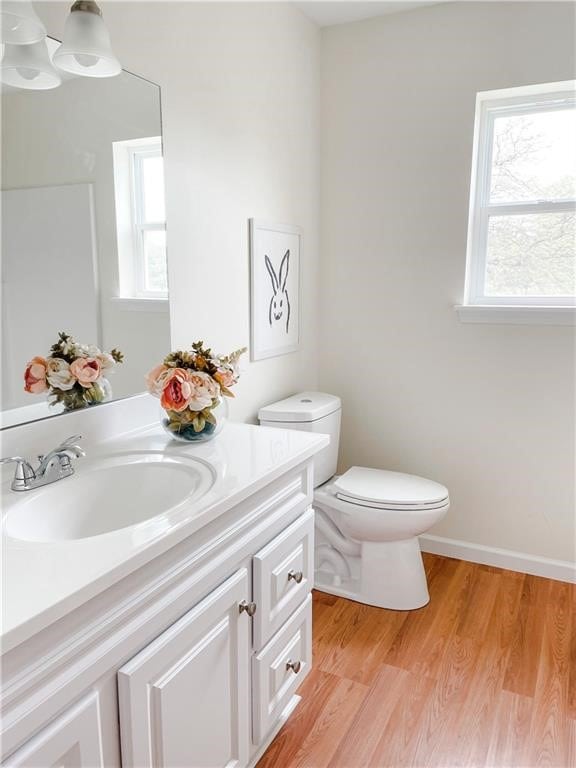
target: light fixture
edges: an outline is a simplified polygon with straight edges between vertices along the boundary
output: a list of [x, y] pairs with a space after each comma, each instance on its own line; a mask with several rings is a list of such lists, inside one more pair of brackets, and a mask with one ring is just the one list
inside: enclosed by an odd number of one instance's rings
[[54, 64], [60, 69], [73, 74], [92, 77], [110, 77], [121, 73], [121, 65], [112, 50], [109, 33], [102, 19], [100, 9], [94, 0], [76, 0], [72, 6], [65, 24], [62, 44], [57, 50], [53, 58]]
[[0, 38], [2, 43], [17, 45], [29, 45], [42, 41], [46, 36], [46, 30], [44, 25], [33, 9], [31, 0], [4, 0], [1, 4], [0, 21]]
[[4, 53], [0, 66], [0, 79], [3, 84], [22, 89], [33, 90], [45, 90], [58, 87], [61, 82], [61, 77], [51, 64], [46, 39], [29, 45], [17, 45], [5, 44]]

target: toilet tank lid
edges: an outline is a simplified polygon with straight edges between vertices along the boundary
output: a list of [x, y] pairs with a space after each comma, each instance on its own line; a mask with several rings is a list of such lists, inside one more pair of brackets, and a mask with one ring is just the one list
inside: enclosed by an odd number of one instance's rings
[[339, 397], [329, 394], [318, 392], [307, 392], [296, 394], [282, 400], [261, 408], [258, 415], [260, 421], [275, 422], [286, 422], [301, 423], [312, 422], [327, 416], [341, 408], [341, 402]]

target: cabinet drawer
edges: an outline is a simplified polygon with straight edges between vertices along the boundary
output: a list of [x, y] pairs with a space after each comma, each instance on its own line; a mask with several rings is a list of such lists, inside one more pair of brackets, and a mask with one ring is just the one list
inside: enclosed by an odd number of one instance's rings
[[310, 594], [286, 624], [253, 659], [253, 742], [259, 744], [276, 722], [292, 698], [295, 691], [310, 671], [312, 655], [312, 597]]
[[310, 509], [282, 532], [254, 556], [253, 563], [253, 594], [257, 607], [253, 627], [255, 649], [260, 649], [281, 626], [304, 599], [313, 587], [314, 529], [314, 511]]

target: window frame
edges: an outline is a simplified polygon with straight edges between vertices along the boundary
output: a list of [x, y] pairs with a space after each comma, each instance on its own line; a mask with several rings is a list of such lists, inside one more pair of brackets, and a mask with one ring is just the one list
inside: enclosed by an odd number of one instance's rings
[[477, 93], [469, 215], [464, 306], [509, 307], [554, 307], [563, 308], [576, 306], [576, 296], [485, 296], [485, 281], [488, 232], [490, 217], [495, 215], [536, 214], [551, 212], [576, 212], [576, 200], [545, 200], [511, 203], [490, 203], [489, 199], [491, 182], [494, 123], [497, 117], [536, 113], [545, 111], [576, 108], [576, 80]]
[[162, 222], [148, 221], [145, 216], [145, 207], [143, 177], [143, 160], [155, 157], [163, 158], [161, 142], [156, 145], [131, 146], [128, 150], [130, 166], [132, 207], [132, 220], [134, 244], [133, 253], [133, 268], [135, 296], [139, 298], [167, 298], [169, 291], [153, 291], [146, 287], [146, 278], [147, 272], [144, 240], [146, 231], [166, 231], [166, 219]]

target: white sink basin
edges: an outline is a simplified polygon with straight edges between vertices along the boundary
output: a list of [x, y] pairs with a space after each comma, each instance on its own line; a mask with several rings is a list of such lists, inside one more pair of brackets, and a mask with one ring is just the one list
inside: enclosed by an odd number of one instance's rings
[[143, 523], [173, 510], [180, 505], [198, 500], [213, 486], [216, 476], [211, 467], [203, 462], [183, 455], [169, 455], [159, 452], [144, 451], [112, 455], [98, 459], [77, 461], [75, 475], [36, 490], [21, 492], [18, 498], [12, 493], [4, 525], [5, 533], [13, 538], [30, 541], [58, 541], [80, 539], [96, 536]]

